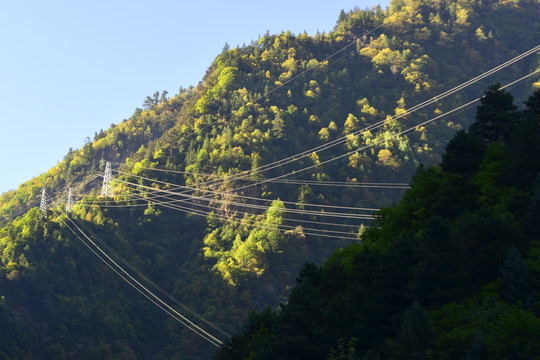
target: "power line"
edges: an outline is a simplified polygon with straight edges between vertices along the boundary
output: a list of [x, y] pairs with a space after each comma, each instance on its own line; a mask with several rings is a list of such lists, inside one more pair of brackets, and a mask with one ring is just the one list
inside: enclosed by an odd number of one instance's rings
[[[207, 218], [210, 215], [214, 217], [222, 219], [227, 222], [231, 222], [231, 220], [236, 220], [241, 221], [245, 219], [237, 216], [233, 216], [229, 217], [219, 214], [214, 213], [210, 211], [206, 211], [197, 209], [183, 207], [178, 205], [173, 205], [163, 202], [153, 202], [159, 205], [168, 208], [178, 210], [184, 212], [193, 214]], [[343, 239], [347, 240], [360, 241], [358, 238], [344, 235], [354, 235], [349, 232], [340, 232], [328, 230], [320, 229], [306, 228], [302, 228], [302, 233], [306, 235], [310, 235], [314, 236], [331, 238], [336, 239]], [[282, 231], [295, 230], [298, 228], [297, 227], [285, 225], [281, 224], [276, 227]], [[252, 224], [245, 224], [252, 227], [262, 228], [266, 225], [258, 223]], [[339, 234], [337, 235], [321, 234], [320, 232], [330, 233]], [[316, 232], [309, 232], [314, 231]]]
[[[78, 233], [74, 230], [61, 218], [55, 213], [64, 225], [103, 262], [125, 281], [157, 306], [196, 334], [217, 347], [222, 346], [222, 341], [212, 335], [194, 323], [174, 309], [142, 284], [131, 275], [121, 266], [115, 261], [104, 251], [78, 226], [71, 219], [66, 213], [63, 213], [77, 231]], [[94, 248], [91, 247], [87, 242], [83, 240], [79, 234], [81, 234]]]
[[[330, 59], [343, 52], [355, 44], [357, 39], [353, 40], [346, 45], [325, 58], [321, 61], [305, 70], [271, 90], [266, 94], [255, 98], [253, 101], [249, 101], [246, 105], [250, 103], [255, 103], [265, 98], [268, 98], [271, 93], [275, 92], [294, 81], [298, 78], [303, 76], [309, 72], [319, 67], [323, 64]], [[385, 24], [381, 23], [373, 29], [362, 34], [361, 37], [367, 36], [368, 35], [380, 28]], [[219, 119], [200, 128], [200, 132], [211, 126], [217, 123], [221, 119]], [[232, 112], [223, 117], [226, 119], [231, 116]]]
[[[170, 201], [164, 201], [156, 200], [157, 196], [150, 200], [140, 195], [132, 194], [142, 200], [147, 202], [149, 201], [155, 204], [168, 208], [205, 217], [211, 215], [217, 218], [223, 219], [225, 221], [231, 221], [232, 218], [241, 221], [244, 219], [237, 216], [227, 216], [213, 213], [214, 208], [207, 205], [200, 205], [201, 207], [211, 209], [209, 211], [183, 206], [176, 204], [179, 202], [185, 203], [187, 199], [174, 199]], [[303, 233], [307, 235], [337, 238], [359, 241], [357, 237], [350, 237], [354, 233], [322, 229], [315, 229], [305, 227]], [[372, 219], [372, 216], [354, 216], [354, 214], [327, 214], [323, 212], [313, 212], [313, 215], [322, 216], [338, 217], [354, 219]], [[341, 226], [358, 228], [358, 226], [350, 226], [347, 224], [328, 223], [287, 218], [283, 217], [283, 220], [294, 222], [311, 223], [328, 226]], [[123, 183], [131, 186], [152, 189], [154, 188], [117, 179], [117, 183]], [[277, 227], [284, 231], [294, 230], [298, 227], [280, 224]], [[117, 207], [130, 207], [133, 205], [116, 205]], [[265, 225], [254, 224], [249, 226], [261, 227]], [[113, 207], [116, 206], [105, 203], [105, 207]], [[167, 193], [167, 190], [162, 190], [162, 192]], [[265, 211], [269, 207], [264, 207]], [[98, 202], [91, 202], [95, 204]], [[320, 234], [322, 232], [327, 234]], [[285, 211], [288, 209], [282, 209]]]
[[[371, 147], [381, 142], [382, 140], [375, 141], [370, 144], [363, 147], [332, 158], [328, 159], [317, 164], [314, 164], [295, 171], [292, 173], [283, 174], [270, 179], [263, 180], [233, 189], [233, 191], [241, 190], [250, 187], [255, 186], [286, 177], [291, 175], [300, 173], [314, 168], [323, 166], [327, 164]], [[448, 115], [461, 110], [479, 101], [481, 97], [460, 106], [435, 117], [431, 119], [415, 125], [397, 133], [390, 137], [393, 138], [409, 132], [418, 127], [428, 124]], [[512, 85], [534, 75], [540, 71], [540, 69], [530, 73], [515, 81], [500, 88], [504, 88]], [[535, 48], [540, 49], [540, 45]]]
[[[308, 180], [281, 179], [269, 181], [271, 182], [282, 184], [306, 185], [315, 186], [332, 186], [358, 188], [370, 188], [393, 189], [407, 189], [410, 187], [408, 183], [380, 182], [369, 182], [347, 181], [336, 181], [314, 180]], [[198, 173], [161, 168], [151, 167], [146, 167], [138, 164], [136, 168], [152, 171], [168, 173], [211, 177], [215, 178], [219, 175], [212, 173]], [[255, 179], [245, 177], [233, 179], [236, 181], [249, 181], [253, 182], [266, 179], [267, 178], [258, 177]], [[113, 164], [121, 166], [125, 165], [133, 167], [133, 165], [113, 161], [109, 161]], [[223, 180], [227, 181], [227, 177]]]
[[[99, 201], [86, 201], [80, 204], [84, 206], [97, 205], [109, 208], [114, 207], [120, 208], [125, 207], [146, 207], [149, 203], [172, 204], [176, 204], [181, 203], [199, 208], [205, 208], [211, 211], [219, 210], [209, 205], [205, 205], [201, 203], [194, 203], [188, 199], [182, 199], [172, 198], [168, 195], [144, 196], [145, 195], [132, 194], [131, 198], [120, 201], [115, 201], [115, 203]], [[346, 219], [372, 220], [375, 218], [371, 215], [343, 213], [333, 213], [309, 211], [298, 209], [283, 208], [283, 212], [301, 215], [308, 215], [318, 217], [330, 217]], [[350, 227], [358, 227], [353, 225], [332, 222], [310, 221], [288, 218], [284, 217], [283, 219], [295, 222], [303, 222], [324, 225]], [[271, 206], [255, 206], [252, 204], [243, 204], [244, 206], [237, 206], [241, 208], [262, 210], [267, 211]], [[121, 182], [136, 189], [141, 185], [118, 180]], [[253, 215], [259, 215], [261, 213], [245, 211]], [[206, 199], [209, 204], [215, 201], [211, 199]], [[142, 200], [144, 203], [137, 202]], [[195, 209], [193, 208], [184, 208], [187, 209]], [[228, 203], [224, 201], [226, 205]]]
[[[236, 202], [231, 200], [215, 199], [172, 192], [168, 190], [160, 190], [165, 194], [176, 196], [178, 195], [184, 197], [184, 199], [175, 199], [176, 202], [185, 202], [189, 200], [197, 200], [209, 203], [218, 203], [226, 205], [233, 205], [242, 208], [249, 208], [261, 210], [265, 210], [269, 209], [269, 206], [258, 205], [254, 204]], [[314, 215], [324, 217], [346, 218], [355, 219], [374, 219], [371, 215], [348, 213], [304, 210], [298, 209], [285, 208], [284, 211], [290, 213], [299, 214]], [[122, 180], [116, 180], [121, 183], [129, 184], [146, 189], [153, 189], [153, 188], [139, 184], [132, 183]], [[155, 201], [154, 197], [151, 201]], [[164, 195], [159, 197], [166, 197]]]
[[[119, 170], [114, 170], [119, 174], [140, 179], [167, 186], [171, 186], [175, 187], [171, 190], [158, 189], [147, 186], [144, 188], [154, 192], [165, 192], [169, 194], [200, 200], [201, 199], [208, 199], [212, 201], [216, 201], [216, 199], [212, 198], [190, 195], [188, 193], [197, 191], [216, 195], [227, 196], [231, 196], [232, 194], [227, 192], [223, 192], [206, 189], [198, 189], [163, 181], [123, 172]], [[333, 205], [328, 205], [282, 201], [284, 204], [293, 205], [301, 205], [305, 207], [314, 207], [326, 209], [341, 209], [359, 211], [378, 211], [378, 208], [352, 207]], [[273, 202], [273, 199], [267, 199], [234, 194], [235, 199], [236, 198], [256, 201], [269, 202]], [[181, 189], [190, 190], [185, 192], [174, 192], [175, 189]], [[238, 204], [245, 204], [243, 203], [235, 203]]]
[[[411, 127], [400, 132], [393, 136], [398, 136], [404, 133], [406, 133], [419, 126], [425, 125], [439, 119], [452, 113], [460, 110], [471, 105], [480, 99], [476, 99], [472, 101], [454, 109], [422, 123]], [[370, 145], [365, 147], [327, 160], [322, 163], [310, 166], [296, 171], [296, 173], [307, 170], [314, 167], [324, 165], [332, 161], [338, 160], [343, 157], [348, 156], [360, 150], [363, 150], [376, 144], [376, 142]], [[505, 86], [510, 86], [523, 80], [535, 74], [540, 70], [537, 70]], [[283, 177], [287, 176], [289, 174], [285, 174], [275, 178], [262, 181], [258, 182], [258, 184], [273, 180]], [[148, 189], [155, 190], [154, 188], [147, 187]], [[189, 210], [183, 209], [186, 211], [193, 211], [193, 209]], [[131, 174], [126, 174], [127, 175], [134, 176]], [[257, 185], [257, 184], [249, 185], [250, 186]], [[235, 189], [236, 192], [239, 188]], [[179, 195], [176, 192], [175, 195]], [[156, 181], [151, 179], [149, 180]], [[199, 199], [202, 197], [198, 197]]]
[[[139, 275], [143, 279], [167, 297], [199, 319], [223, 334], [226, 336], [231, 336], [229, 334], [212, 323], [202, 317], [190, 309], [184, 304], [180, 302], [171, 295], [169, 294], [139, 271], [124, 259], [102, 240], [98, 238], [94, 233], [93, 235], [96, 239], [111, 252], [122, 262]], [[88, 237], [75, 223], [71, 218], [64, 213], [77, 229], [108, 258], [112, 261], [109, 256], [106, 255], [101, 248], [91, 241]], [[50, 197], [46, 193], [44, 188], [42, 194], [42, 203], [48, 204]], [[67, 228], [71, 229], [66, 223], [61, 220]], [[79, 239], [88, 246], [80, 237], [76, 234]], [[91, 250], [103, 260], [92, 248]], [[91, 230], [86, 227], [87, 231], [91, 232]], [[127, 273], [122, 268], [121, 267], [122, 272]], [[119, 275], [125, 279], [125, 277], [120, 274]], [[108, 263], [107, 265], [112, 268]], [[114, 268], [113, 270], [118, 273]], [[150, 300], [155, 303], [151, 298]], [[167, 311], [162, 308], [164, 311], [169, 312]], [[55, 212], [57, 216], [59, 215]]]
[[[362, 134], [364, 132], [373, 130], [383, 126], [388, 120], [393, 121], [406, 116], [453, 94], [519, 61], [528, 56], [532, 55], [540, 50], [540, 45], [538, 45], [495, 67], [444, 92], [391, 117], [390, 119], [385, 119], [349, 134], [355, 136]], [[230, 181], [255, 175], [299, 160], [312, 154], [310, 153], [324, 151], [347, 141], [347, 136], [341, 137], [291, 156], [266, 164], [254, 170], [247, 170], [231, 176], [227, 177], [227, 180], [218, 179], [204, 182], [203, 185], [211, 185], [221, 184], [225, 181]], [[242, 186], [236, 190], [246, 188], [271, 181], [263, 180], [254, 184]], [[277, 176], [271, 180], [277, 180], [286, 176]], [[362, 150], [358, 149], [352, 153]], [[287, 176], [293, 175], [289, 173]]]
[[[167, 202], [153, 199], [151, 202], [159, 205], [164, 206], [186, 212], [191, 213], [195, 213], [202, 216], [207, 216], [211, 214], [214, 209], [207, 205], [200, 206], [209, 209], [212, 211], [207, 211], [199, 209], [183, 207], [175, 203], [186, 201], [180, 200], [176, 200]], [[332, 231], [333, 230], [315, 229], [307, 228], [305, 229], [316, 231], [321, 231], [331, 233], [347, 235], [351, 234], [350, 232]], [[335, 217], [357, 219], [374, 219], [371, 217], [365, 217], [341, 216], [335, 214], [330, 215], [330, 217]], [[295, 222], [308, 222], [306, 221], [296, 219], [284, 218], [284, 219]], [[293, 229], [296, 227], [281, 224], [280, 227], [287, 229]], [[213, 214], [213, 216], [217, 216], [228, 221], [229, 217], [217, 214]], [[312, 222], [321, 225], [332, 225], [335, 223]], [[119, 180], [117, 181], [131, 184], [135, 186], [144, 187], [143, 185], [130, 183]], [[325, 217], [325, 213], [318, 213], [312, 214]], [[146, 200], [145, 198], [139, 195], [134, 195], [140, 198]], [[242, 219], [234, 215], [233, 218], [238, 219]], [[268, 210], [269, 207], [265, 207], [264, 210]], [[280, 209], [286, 212], [287, 212], [287, 209]]]
[[[442, 117], [459, 110], [470, 105], [478, 100], [478, 99], [470, 102], [436, 117], [420, 124], [400, 132], [393, 136], [397, 136], [407, 132], [416, 127], [421, 126], [436, 120]], [[345, 156], [347, 156], [371, 146], [375, 145], [377, 143], [374, 143], [365, 147], [327, 160], [321, 163], [304, 168], [300, 170], [296, 171], [296, 173], [307, 170], [316, 166], [320, 166], [324, 165], [329, 162], [337, 160]], [[540, 70], [537, 70], [505, 86], [512, 86], [517, 83], [537, 73]], [[271, 181], [287, 176], [289, 174], [285, 174], [275, 178], [263, 180], [257, 183], [252, 185], [247, 186], [251, 186]], [[126, 175], [135, 176], [132, 174], [128, 174]], [[239, 190], [240, 188], [235, 189], [235, 191]], [[198, 197], [199, 199], [202, 197]], [[177, 193], [174, 194], [177, 195]], [[244, 204], [241, 205], [244, 206]]]
[[69, 218], [74, 222], [79, 224], [83, 228], [98, 242], [123, 263], [154, 288], [188, 312], [224, 335], [230, 337], [231, 335], [223, 330], [213, 323], [207, 320], [201, 316], [167, 292], [154, 282], [146, 276], [134, 266], [117, 253], [117, 252], [104, 241], [97, 236], [90, 228], [80, 221], [78, 223], [74, 218]]
[[[419, 110], [438, 101], [463, 89], [505, 68], [526, 57], [539, 51], [540, 45], [538, 45], [511, 59], [506, 62], [495, 67], [455, 87], [410, 108], [403, 111], [402, 113], [392, 116], [390, 120], [396, 120]], [[244, 171], [243, 174], [249, 174], [252, 176], [265, 171], [281, 166], [308, 156], [313, 152], [322, 151], [343, 143], [347, 140], [347, 136], [344, 136], [305, 151], [265, 165], [260, 167], [256, 170]], [[350, 134], [355, 136], [367, 131], [371, 131], [384, 125], [387, 119], [385, 119], [356, 131]], [[241, 173], [236, 176], [240, 176]]]
[[[282, 217], [282, 219], [291, 222], [315, 224], [325, 226], [346, 227], [358, 229], [358, 225], [345, 224], [341, 223], [307, 220], [303, 220], [294, 218]], [[167, 204], [168, 205], [176, 205], [180, 202], [185, 204], [187, 200], [172, 199], [164, 195], [159, 197], [166, 200], [156, 200], [156, 198], [148, 198], [134, 194], [134, 197], [147, 202], [146, 206], [149, 203], [161, 205]], [[344, 219], [350, 219], [373, 220], [373, 216], [361, 216], [355, 217], [334, 215], [333, 217]], [[303, 215], [309, 215], [321, 217], [325, 217], [325, 212], [312, 212], [308, 213], [300, 212], [294, 212], [292, 213]], [[209, 214], [213, 211], [217, 210], [208, 205], [197, 204], [197, 208], [205, 208], [210, 210], [204, 213]], [[200, 210], [200, 209], [181, 207], [180, 209], [188, 211], [192, 210]], [[251, 215], [261, 215], [260, 213], [256, 213], [245, 211]], [[280, 209], [287, 214], [288, 209]], [[271, 207], [266, 207], [262, 209], [267, 211]], [[346, 233], [342, 232], [336, 232], [340, 234], [349, 234], [349, 232]], [[128, 207], [131, 205], [122, 205]], [[188, 203], [188, 205], [192, 205], [192, 203]], [[106, 203], [105, 207], [109, 207]], [[284, 227], [287, 225], [282, 225], [280, 226]], [[134, 184], [132, 185], [136, 186], [138, 185]]]

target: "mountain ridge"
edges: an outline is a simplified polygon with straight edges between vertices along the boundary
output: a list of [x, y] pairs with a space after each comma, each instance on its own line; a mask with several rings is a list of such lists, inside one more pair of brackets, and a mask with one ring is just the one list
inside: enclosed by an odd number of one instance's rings
[[[60, 354], [95, 354], [99, 349], [106, 356], [181, 358], [198, 358], [209, 355], [209, 350], [171, 320], [160, 321], [135, 315], [144, 302], [134, 299], [120, 317], [113, 314], [122, 307], [88, 275], [97, 271], [104, 280], [107, 268], [93, 264], [89, 253], [80, 266], [76, 261], [86, 249], [76, 243], [61, 222], [62, 214], [44, 223], [37, 209], [17, 218], [27, 207], [39, 205], [38, 196], [45, 185], [50, 193], [62, 194], [66, 185], [79, 186], [91, 178], [95, 188], [86, 185], [80, 188], [91, 193], [74, 208], [73, 219], [84, 224], [142, 272], [157, 277], [161, 286], [198, 312], [226, 326], [227, 333], [236, 329], [250, 310], [283, 301], [303, 261], [321, 261], [349, 240], [333, 241], [308, 234], [308, 223], [298, 221], [324, 222], [319, 230], [342, 231], [353, 237], [366, 222], [343, 218], [333, 224], [319, 212], [306, 215], [306, 205], [378, 208], [398, 200], [402, 194], [377, 189], [317, 187], [313, 182], [401, 182], [414, 174], [419, 163], [434, 164], [453, 133], [468, 122], [466, 115], [432, 128], [421, 127], [405, 137], [397, 134], [405, 128], [463, 103], [458, 97], [398, 122], [391, 117], [472, 76], [464, 72], [478, 70], [474, 76], [532, 47], [538, 28], [533, 15], [538, 11], [538, 3], [420, 2], [393, 2], [389, 10], [357, 11], [342, 14], [334, 32], [310, 37], [304, 34], [267, 35], [245, 47], [226, 49], [218, 56], [201, 83], [170, 98], [154, 94], [130, 119], [98, 134], [80, 150], [70, 151], [62, 162], [47, 173], [0, 197], [2, 253], [2, 288], [15, 290], [22, 281], [30, 289], [40, 289], [52, 299], [62, 298], [63, 305], [38, 304], [52, 320], [57, 311], [80, 315], [96, 328], [111, 327], [90, 344], [81, 333], [71, 334], [79, 345], [49, 341], [50, 351]], [[244, 182], [234, 176], [249, 170], [255, 181], [257, 168], [346, 135], [350, 135], [342, 146], [326, 152], [317, 151], [300, 160], [298, 167], [313, 166], [313, 174], [296, 179], [306, 183], [300, 187], [268, 182], [232, 195]], [[162, 193], [157, 197], [137, 185], [169, 191], [176, 186], [198, 187], [198, 198], [212, 197], [191, 207], [191, 213], [204, 209], [210, 216], [183, 215], [155, 204], [172, 194]], [[81, 272], [83, 284], [102, 296], [99, 307], [89, 301], [74, 275], [65, 279], [73, 288], [58, 286], [55, 293], [37, 286], [44, 281], [57, 286], [54, 275], [66, 277], [58, 266]], [[101, 159], [118, 163], [114, 199], [99, 198]], [[240, 196], [291, 201], [301, 213], [286, 216], [279, 202], [253, 212], [248, 201]], [[389, 119], [378, 133], [353, 134], [378, 119]], [[532, 23], [530, 33], [516, 41], [518, 18]], [[354, 152], [329, 170], [318, 164], [346, 152]], [[266, 179], [285, 175], [297, 168], [291, 165], [270, 170]], [[459, 95], [463, 99], [475, 98], [487, 84], [481, 83]], [[525, 60], [522, 67], [508, 69], [523, 74], [537, 67], [532, 57]], [[354, 33], [379, 26], [380, 34], [373, 33], [357, 42]], [[129, 298], [119, 281], [106, 280], [124, 300]], [[147, 321], [154, 326], [152, 331], [135, 332], [133, 322], [140, 324]], [[22, 303], [8, 295], [5, 306], [6, 312]], [[297, 83], [282, 85], [308, 69], [309, 78], [299, 77]], [[66, 327], [58, 326], [56, 339], [68, 337]], [[352, 43], [340, 58], [324, 60]], [[187, 354], [177, 354], [180, 344], [191, 344]], [[380, 144], [363, 153], [354, 151], [364, 145]], [[514, 26], [502, 26], [495, 20], [505, 17]], [[503, 82], [517, 77], [506, 73], [499, 77]], [[207, 177], [230, 181], [208, 184]], [[97, 316], [84, 315], [84, 307], [92, 309]], [[170, 169], [181, 173], [165, 173], [151, 169]], [[126, 210], [111, 206], [116, 204], [133, 206]], [[443, 49], [459, 47], [460, 55]], [[35, 274], [35, 267], [43, 268], [41, 278]], [[22, 351], [39, 351], [35, 345]], [[420, 16], [409, 22], [411, 12]], [[108, 339], [116, 339], [118, 344], [111, 346]], [[136, 199], [138, 195], [148, 198], [145, 202]], [[293, 227], [279, 233], [283, 225]], [[478, 16], [480, 10], [492, 16]], [[84, 306], [74, 306], [77, 298]], [[222, 215], [231, 221], [219, 221]], [[497, 49], [485, 54], [484, 49]]]

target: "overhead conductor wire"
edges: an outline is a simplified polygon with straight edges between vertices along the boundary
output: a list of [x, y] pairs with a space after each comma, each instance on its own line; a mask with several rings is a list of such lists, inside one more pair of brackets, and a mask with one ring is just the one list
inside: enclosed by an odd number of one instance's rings
[[[390, 120], [396, 120], [419, 110], [459, 91], [521, 60], [524, 58], [540, 51], [540, 45], [538, 45], [493, 68], [446, 91], [391, 117]], [[348, 139], [346, 135], [341, 137], [299, 153], [261, 166], [254, 170], [247, 170], [234, 175], [228, 176], [224, 180], [219, 179], [203, 182], [202, 185], [221, 183], [225, 181], [231, 181], [240, 178], [244, 178], [248, 175], [253, 176], [265, 171], [288, 164], [308, 156], [312, 153], [318, 151], [323, 151], [343, 143]], [[384, 119], [379, 121], [364, 128], [349, 134], [355, 136], [367, 131], [376, 129], [384, 125], [388, 119]], [[253, 184], [240, 187], [234, 190], [242, 189], [276, 180], [285, 177], [285, 176], [279, 176], [271, 179], [262, 180]], [[350, 153], [353, 153], [362, 149], [358, 149]], [[320, 165], [319, 163], [312, 168]], [[290, 177], [291, 174], [285, 175]]]
[[[405, 109], [402, 113], [392, 116], [390, 120], [396, 120], [419, 110], [438, 101], [463, 89], [501, 70], [519, 61], [528, 56], [540, 51], [540, 44], [507, 61], [455, 87], [429, 99], [408, 109]], [[229, 181], [247, 174], [254, 175], [298, 160], [309, 155], [315, 151], [323, 151], [347, 141], [347, 135], [334, 140], [285, 158], [262, 166], [254, 170], [248, 170], [232, 176], [227, 179]], [[385, 119], [356, 131], [350, 134], [355, 136], [368, 131], [381, 127], [388, 120]], [[244, 187], [255, 186], [253, 185], [248, 185]], [[277, 177], [272, 179], [279, 179]]]
[[[371, 147], [379, 143], [381, 141], [375, 141], [375, 142], [360, 148], [320, 162], [320, 163], [308, 166], [298, 170], [296, 170], [292, 173], [283, 174], [270, 179], [262, 180], [258, 182], [236, 188], [232, 191], [237, 191], [246, 188], [266, 183], [270, 181], [283, 178], [295, 174], [309, 170], [313, 168], [323, 166], [329, 163], [340, 159]], [[480, 97], [460, 106], [428, 120], [410, 127], [391, 136], [395, 137], [409, 132], [420, 126], [428, 124], [448, 115], [461, 110], [479, 101], [483, 97]], [[540, 72], [540, 68], [500, 88], [502, 89], [511, 86], [528, 78]], [[537, 48], [540, 49], [540, 44]]]
[[[162, 310], [196, 334], [218, 348], [223, 342], [200, 327], [178, 312], [142, 284], [131, 275], [105, 252], [85, 233], [71, 219], [67, 214], [61, 211], [71, 223], [78, 233], [68, 224], [53, 210], [55, 214], [66, 227], [103, 262], [125, 281], [140, 293]], [[87, 241], [95, 247], [93, 249], [87, 242]], [[82, 234], [86, 241], [82, 237], [78, 234]]]
[[[413, 126], [398, 133], [393, 135], [394, 137], [409, 132], [413, 129], [419, 126], [425, 125], [469, 106], [479, 101], [481, 99], [478, 98], [447, 112], [436, 117], [419, 124]], [[302, 172], [318, 166], [322, 166], [333, 161], [335, 161], [347, 156], [375, 145], [378, 143], [376, 142], [364, 147], [341, 155], [324, 161], [318, 164], [312, 165], [296, 171], [294, 172], [297, 173]], [[291, 174], [284, 174], [274, 178], [261, 181], [257, 182], [257, 183], [234, 189], [236, 191], [243, 188], [260, 184], [287, 176]], [[540, 71], [539, 69], [501, 88], [506, 88], [524, 80], [525, 79], [534, 75]], [[155, 190], [154, 188], [146, 187], [153, 190]], [[127, 175], [134, 176], [131, 174], [126, 174]], [[174, 195], [178, 195], [178, 193], [174, 193]], [[156, 180], [150, 179], [148, 179], [154, 181]], [[184, 209], [188, 211], [190, 210]], [[202, 215], [201, 213], [198, 214]]]
[[80, 225], [80, 227], [85, 229], [87, 233], [88, 233], [102, 245], [111, 253], [119, 259], [123, 263], [132, 270], [144, 280], [161, 293], [168, 298], [200, 320], [204, 322], [208, 325], [212, 327], [219, 332], [228, 337], [232, 336], [231, 335], [203, 317], [201, 316], [167, 292], [154, 282], [146, 276], [129, 262], [126, 260], [104, 241], [97, 236], [93, 231], [82, 222], [78, 222], [74, 219], [70, 217], [70, 220]]

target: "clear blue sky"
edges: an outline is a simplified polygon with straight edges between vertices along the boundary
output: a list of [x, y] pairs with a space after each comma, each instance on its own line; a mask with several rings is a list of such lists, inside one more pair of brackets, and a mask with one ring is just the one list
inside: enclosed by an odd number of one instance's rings
[[226, 42], [232, 47], [247, 43], [269, 31], [274, 34], [288, 29], [295, 34], [305, 31], [311, 35], [333, 29], [341, 9], [370, 8], [379, 4], [385, 9], [390, 1], [366, 0], [359, 1], [277, 0], [266, 2], [241, 0], [219, 1], [175, 1], [171, 0], [137, 1], [95, 0], [91, 1], [55, 0], [46, 1], [36, 0], [14, 1], [1, 0], [0, 5], [0, 159], [2, 166], [0, 181], [0, 193], [15, 188], [25, 181], [44, 172], [61, 161], [70, 147], [76, 149], [82, 146], [86, 137], [93, 138], [94, 133], [118, 123], [132, 115], [136, 107], [141, 107], [145, 97], [157, 91], [167, 90], [170, 95], [177, 94], [179, 88], [197, 84]]

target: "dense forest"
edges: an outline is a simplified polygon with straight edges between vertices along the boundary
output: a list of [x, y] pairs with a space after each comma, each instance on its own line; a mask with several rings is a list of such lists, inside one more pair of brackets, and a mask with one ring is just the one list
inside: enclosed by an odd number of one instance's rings
[[[315, 34], [268, 33], [247, 45], [222, 49], [199, 84], [172, 96], [155, 91], [130, 118], [97, 133], [80, 149], [71, 149], [57, 166], [0, 197], [0, 359], [208, 359], [220, 348], [217, 358], [309, 358], [390, 357], [405, 353], [420, 357], [462, 357], [475, 351], [492, 356], [520, 350], [526, 356], [534, 352], [532, 336], [520, 325], [536, 326], [535, 284], [537, 219], [538, 96], [539, 74], [540, 5], [538, 1], [396, 0], [386, 9], [342, 11], [332, 32]], [[490, 86], [474, 120], [475, 102], [489, 85], [510, 86], [512, 94]], [[522, 331], [515, 343], [502, 350], [500, 339], [511, 331]], [[299, 354], [278, 354], [292, 346]], [[415, 326], [425, 327], [425, 337], [417, 334]], [[412, 346], [420, 338], [422, 349]]]
[[525, 110], [518, 112], [511, 94], [492, 86], [486, 92], [477, 111], [476, 120], [467, 131], [461, 131], [448, 143], [441, 165], [419, 168], [400, 204], [381, 210], [374, 225], [362, 234], [363, 245], [355, 244], [336, 251], [321, 267], [309, 263], [304, 266], [286, 303], [274, 312], [269, 309], [250, 316], [242, 331], [226, 343], [215, 359], [531, 359], [540, 357], [540, 256], [540, 163], [536, 160], [540, 155], [540, 89], [527, 101]]

